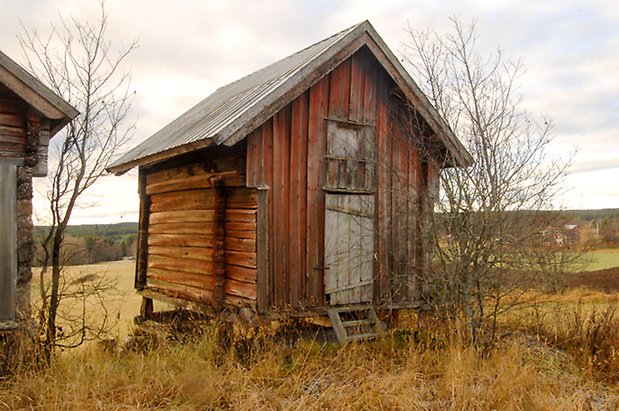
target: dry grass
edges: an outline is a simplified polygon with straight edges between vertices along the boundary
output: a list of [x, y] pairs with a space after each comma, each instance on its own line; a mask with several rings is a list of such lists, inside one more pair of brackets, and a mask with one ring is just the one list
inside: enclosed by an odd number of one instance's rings
[[[619, 296], [579, 288], [559, 295], [539, 295], [540, 306], [511, 317], [502, 326], [508, 336], [487, 356], [461, 342], [451, 326], [429, 321], [434, 326], [418, 333], [412, 328], [401, 330], [371, 343], [340, 346], [308, 340], [258, 337], [252, 340], [233, 343], [222, 337], [222, 325], [202, 322], [198, 335], [165, 337], [153, 338], [147, 348], [140, 351], [103, 350], [95, 344], [60, 353], [51, 368], [23, 371], [10, 380], [0, 383], [0, 408], [13, 409], [300, 409], [407, 409], [415, 410], [474, 409], [619, 409], [619, 366], [617, 360], [619, 321], [614, 313]], [[126, 327], [139, 308], [139, 300], [128, 295], [117, 308]], [[108, 274], [124, 275], [122, 289], [132, 290], [131, 262], [106, 267]]]
[[[134, 317], [140, 312], [141, 297], [134, 292], [135, 261], [116, 261], [90, 265], [70, 266], [66, 268], [65, 278], [68, 284], [67, 291], [75, 291], [82, 282], [88, 288], [88, 281], [92, 280], [103, 279], [106, 284], [111, 285], [105, 294], [105, 311], [96, 296], [88, 297], [86, 303], [87, 315], [93, 324], [97, 324], [101, 322], [103, 316], [108, 316], [107, 320], [114, 325], [112, 336], [122, 341], [128, 334], [133, 324]], [[61, 310], [66, 311], [67, 317], [80, 316], [82, 308], [82, 301], [77, 300], [63, 301]], [[38, 281], [33, 280], [32, 287], [33, 306], [38, 306], [39, 296]], [[64, 324], [61, 317], [59, 321], [61, 328]], [[161, 304], [164, 309], [169, 306]]]
[[616, 381], [602, 381], [591, 374], [579, 356], [559, 346], [522, 333], [505, 341], [488, 356], [481, 355], [474, 349], [460, 343], [457, 336], [436, 328], [422, 336], [406, 330], [394, 333], [375, 342], [340, 346], [301, 339], [293, 343], [276, 338], [262, 338], [230, 344], [222, 336], [220, 324], [208, 324], [198, 336], [155, 344], [140, 352], [107, 352], [94, 345], [60, 354], [50, 369], [26, 371], [0, 386], [0, 405], [10, 409], [125, 409], [148, 408], [199, 409], [430, 409], [617, 409], [619, 405], [619, 386]]

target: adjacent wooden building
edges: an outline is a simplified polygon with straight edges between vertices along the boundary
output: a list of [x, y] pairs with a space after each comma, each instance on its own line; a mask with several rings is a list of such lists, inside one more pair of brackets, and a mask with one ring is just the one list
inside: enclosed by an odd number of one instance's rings
[[216, 309], [244, 306], [264, 316], [303, 315], [309, 312], [324, 312], [326, 307], [354, 304], [370, 304], [384, 308], [412, 307], [417, 303], [419, 279], [426, 271], [427, 251], [423, 241], [424, 219], [438, 188], [438, 177], [441, 167], [466, 166], [472, 159], [371, 25], [367, 21], [343, 31], [226, 86], [218, 90], [116, 161], [109, 170], [118, 174], [139, 166], [140, 226], [135, 286], [149, 304], [151, 297], [208, 305]]
[[0, 330], [15, 328], [21, 320], [26, 320], [30, 317], [29, 298], [30, 293], [31, 265], [33, 256], [32, 223], [32, 177], [38, 177], [47, 175], [47, 156], [49, 139], [78, 115], [77, 111], [3, 53], [0, 51]]

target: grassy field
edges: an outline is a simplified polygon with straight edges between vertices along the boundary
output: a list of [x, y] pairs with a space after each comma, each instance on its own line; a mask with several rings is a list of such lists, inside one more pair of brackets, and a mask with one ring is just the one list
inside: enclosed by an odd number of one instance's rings
[[587, 265], [586, 269], [589, 271], [593, 271], [611, 268], [615, 267], [619, 267], [619, 249], [614, 248], [610, 249], [602, 249], [593, 251], [588, 253], [587, 257], [591, 262]]
[[[111, 337], [117, 338], [121, 341], [126, 337], [133, 323], [133, 318], [140, 312], [141, 297], [134, 292], [135, 261], [116, 261], [91, 265], [71, 266], [67, 268], [66, 277], [69, 284], [66, 289], [74, 292], [82, 283], [87, 285], [93, 281], [81, 281], [84, 279], [104, 282], [108, 288], [104, 295], [105, 299], [104, 304], [107, 316], [114, 326]], [[96, 298], [91, 296], [87, 300], [85, 304], [90, 319], [97, 323], [103, 315], [103, 307]], [[84, 306], [81, 301], [69, 301], [73, 304], [68, 308], [64, 308], [68, 316], [79, 315]], [[38, 281], [33, 281], [32, 285], [33, 305], [38, 306]], [[59, 323], [62, 327], [62, 319]]]
[[[500, 342], [491, 352], [481, 350], [464, 343], [456, 324], [445, 324], [430, 318], [424, 320], [425, 328], [418, 328], [419, 320], [413, 315], [403, 318], [404, 327], [373, 342], [340, 346], [309, 339], [299, 339], [297, 328], [274, 337], [257, 336], [247, 340], [230, 340], [219, 322], [192, 323], [197, 331], [193, 334], [179, 333], [176, 327], [155, 326], [150, 338], [134, 350], [106, 349], [95, 343], [60, 353], [51, 368], [25, 370], [11, 380], [0, 382], [0, 409], [285, 409], [385, 409], [442, 410], [448, 409], [619, 410], [619, 290], [603, 292], [585, 288], [586, 284], [561, 293], [541, 295], [544, 305], [509, 317], [508, 323], [502, 325]], [[133, 261], [72, 268], [74, 276], [94, 274], [117, 279], [118, 297], [111, 300], [107, 309], [119, 317], [117, 335], [123, 338], [139, 311], [140, 299], [133, 292]]]
[[[62, 353], [50, 368], [23, 372], [11, 380], [0, 384], [0, 408], [11, 409], [257, 409], [353, 409], [377, 409], [444, 410], [448, 409], [605, 410], [619, 409], [619, 375], [603, 370], [609, 363], [599, 363], [603, 346], [592, 340], [589, 328], [578, 331], [570, 320], [556, 317], [552, 324], [562, 324], [571, 335], [567, 339], [550, 327], [544, 333], [532, 334], [514, 328], [513, 333], [487, 355], [463, 343], [457, 334], [435, 323], [421, 335], [405, 329], [388, 335], [374, 342], [341, 346], [320, 343], [311, 339], [297, 340], [270, 338], [256, 338], [247, 342], [222, 339], [218, 323], [208, 324], [194, 337], [175, 336], [135, 351], [105, 351], [94, 345]], [[604, 331], [612, 343], [619, 343], [616, 323]], [[586, 354], [593, 345], [600, 348], [598, 357]], [[619, 359], [606, 356], [603, 361], [616, 361], [611, 365], [618, 367]]]

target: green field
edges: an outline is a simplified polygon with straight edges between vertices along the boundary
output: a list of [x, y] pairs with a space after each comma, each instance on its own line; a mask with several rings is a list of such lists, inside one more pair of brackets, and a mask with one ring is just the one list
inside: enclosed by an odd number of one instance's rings
[[615, 267], [619, 267], [619, 249], [601, 249], [587, 253], [587, 259], [591, 259], [584, 270], [593, 271], [611, 268]]

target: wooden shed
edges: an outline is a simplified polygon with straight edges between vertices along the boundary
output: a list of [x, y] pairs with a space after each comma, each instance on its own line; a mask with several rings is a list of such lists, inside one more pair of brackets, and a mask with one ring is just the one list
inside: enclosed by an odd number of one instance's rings
[[390, 308], [412, 307], [418, 303], [418, 278], [424, 275], [426, 259], [422, 232], [429, 199], [437, 190], [440, 167], [466, 165], [471, 161], [468, 154], [367, 20], [221, 88], [120, 158], [108, 170], [118, 174], [139, 166], [140, 218], [135, 288], [145, 297], [145, 311], [153, 298], [168, 298], [208, 305], [216, 309], [243, 306], [265, 317], [325, 313], [329, 307], [368, 305]]
[[12, 60], [0, 51], [0, 329], [15, 328], [21, 320], [26, 320], [30, 317], [29, 298], [30, 293], [31, 265], [33, 256], [32, 221], [32, 177], [41, 177], [47, 175], [47, 156], [49, 139], [72, 120], [78, 112]]

